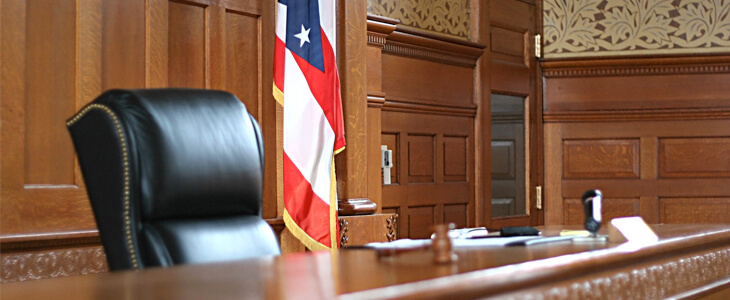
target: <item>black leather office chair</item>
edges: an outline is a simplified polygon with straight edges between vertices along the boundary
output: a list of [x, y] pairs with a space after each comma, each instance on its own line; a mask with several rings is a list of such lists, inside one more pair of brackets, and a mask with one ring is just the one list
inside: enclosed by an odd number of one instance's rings
[[180, 89], [155, 89], [151, 90], [112, 90], [104, 93], [67, 122], [72, 137], [109, 265], [111, 270], [132, 269], [180, 264], [216, 262], [279, 254], [280, 250], [272, 229], [261, 217], [263, 173], [263, 142], [257, 122], [235, 96], [223, 91]]

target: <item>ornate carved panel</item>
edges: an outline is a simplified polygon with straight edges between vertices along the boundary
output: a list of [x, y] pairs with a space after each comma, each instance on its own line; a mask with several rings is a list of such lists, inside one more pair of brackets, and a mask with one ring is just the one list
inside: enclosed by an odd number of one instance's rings
[[85, 247], [70, 248], [58, 250], [43, 250], [27, 252], [10, 252], [0, 255], [2, 259], [2, 269], [0, 281], [5, 282], [10, 282], [51, 278], [107, 272], [108, 268], [102, 246], [89, 246]]
[[714, 138], [665, 138], [659, 139], [659, 171], [660, 177], [681, 178], [722, 177], [730, 177], [730, 138], [722, 137]]
[[628, 140], [616, 139], [614, 140], [566, 140], [563, 144], [563, 151], [566, 159], [563, 166], [565, 178], [639, 178], [639, 139], [634, 139]]
[[727, 210], [730, 205], [730, 198], [659, 198], [660, 223], [730, 223], [730, 211]]
[[[640, 215], [640, 202], [638, 198], [631, 199], [621, 198], [604, 198], [602, 205], [602, 220], [603, 224], [608, 224], [612, 218]], [[583, 225], [585, 218], [584, 209], [580, 199], [565, 199], [563, 207], [564, 220], [564, 224], [569, 225]]]
[[[714, 282], [726, 280], [730, 273], [730, 249], [713, 249], [702, 253], [686, 255], [649, 262], [639, 265], [609, 270], [578, 280], [568, 280], [556, 283], [551, 283], [515, 293], [497, 296], [501, 299], [649, 299], [663, 299], [678, 295], [683, 292], [701, 288]], [[676, 298], [694, 298], [691, 294], [683, 297]], [[676, 278], [681, 275], [681, 279]]]
[[399, 20], [405, 25], [467, 39], [469, 38], [470, 30], [470, 7], [469, 0], [367, 0], [367, 11], [372, 14], [392, 18]]

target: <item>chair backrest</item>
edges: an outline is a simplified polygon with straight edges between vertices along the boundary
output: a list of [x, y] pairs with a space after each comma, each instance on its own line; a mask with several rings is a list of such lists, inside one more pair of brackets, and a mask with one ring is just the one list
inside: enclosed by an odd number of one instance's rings
[[280, 254], [280, 249], [272, 229], [261, 217], [264, 162], [263, 142], [258, 124], [235, 95], [223, 91], [184, 89], [151, 89], [147, 90], [110, 90], [101, 95], [69, 120], [68, 124], [109, 265], [111, 270], [129, 269], [180, 264], [214, 262]]

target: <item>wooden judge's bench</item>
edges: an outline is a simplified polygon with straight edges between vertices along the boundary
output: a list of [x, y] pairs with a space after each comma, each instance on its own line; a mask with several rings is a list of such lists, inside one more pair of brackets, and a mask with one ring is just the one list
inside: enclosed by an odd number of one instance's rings
[[[467, 248], [455, 249], [459, 259], [454, 263], [434, 264], [431, 250], [421, 250], [380, 257], [372, 249], [341, 249], [333, 253], [325, 251], [293, 254], [217, 264], [193, 265], [119, 272], [1, 284], [0, 298], [5, 299], [328, 299], [336, 298], [351, 299], [465, 299], [494, 297], [509, 299], [634, 299], [695, 298], [726, 299], [730, 294], [730, 226], [693, 224], [689, 225], [652, 225], [660, 240], [646, 244], [590, 243], [556, 243], [527, 246]], [[545, 235], [555, 235], [566, 226], [541, 228]]]

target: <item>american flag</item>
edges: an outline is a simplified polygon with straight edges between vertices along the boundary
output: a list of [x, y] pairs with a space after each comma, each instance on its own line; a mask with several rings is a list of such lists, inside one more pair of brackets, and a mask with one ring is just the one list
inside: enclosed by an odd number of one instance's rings
[[278, 0], [274, 68], [274, 96], [284, 107], [283, 128], [283, 149], [284, 219], [287, 227], [304, 245], [313, 250], [337, 248], [338, 244], [337, 200], [333, 156], [344, 149], [345, 144], [339, 80], [335, 58], [336, 9], [334, 0]]

